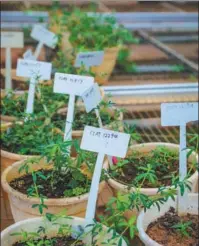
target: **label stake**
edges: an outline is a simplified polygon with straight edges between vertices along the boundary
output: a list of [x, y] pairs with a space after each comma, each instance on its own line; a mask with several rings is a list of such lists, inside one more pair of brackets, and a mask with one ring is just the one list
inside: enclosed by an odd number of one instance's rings
[[[180, 137], [179, 158], [179, 180], [182, 181], [187, 177], [187, 161], [186, 140], [186, 124], [189, 122], [198, 120], [198, 103], [165, 103], [161, 104], [161, 122], [162, 126], [180, 126]], [[180, 187], [178, 190], [177, 207], [178, 215], [182, 216], [187, 214], [188, 198], [188, 192], [186, 188], [184, 194], [182, 197], [180, 191]]]

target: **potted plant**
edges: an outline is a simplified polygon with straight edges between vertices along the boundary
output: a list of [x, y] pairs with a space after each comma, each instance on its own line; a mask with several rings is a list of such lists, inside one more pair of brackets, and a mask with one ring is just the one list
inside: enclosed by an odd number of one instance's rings
[[[34, 104], [34, 113], [38, 118], [42, 118], [43, 114], [43, 112], [45, 112], [50, 115], [49, 116], [55, 112], [61, 107], [63, 107], [66, 103], [67, 105], [68, 97], [67, 95], [62, 95], [53, 93], [53, 89], [52, 85], [40, 84], [36, 86], [36, 94]], [[20, 92], [10, 91], [6, 94], [6, 92], [2, 93], [1, 106], [2, 104], [1, 111], [1, 119], [5, 122], [13, 122], [17, 120], [22, 120], [25, 114], [25, 110], [27, 102], [28, 94], [27, 92]]]
[[[123, 126], [122, 122], [123, 118], [123, 109], [119, 109], [115, 107], [114, 107], [112, 102], [106, 99], [103, 99], [98, 107], [102, 121], [103, 124], [105, 128], [107, 128], [115, 130], [123, 130]], [[85, 126], [85, 125], [96, 126], [94, 127], [99, 127], [98, 119], [97, 118], [94, 109], [88, 113], [87, 114], [84, 108], [81, 104], [80, 104], [76, 106], [75, 111], [73, 126], [72, 137], [76, 139], [81, 140], [83, 134], [83, 130]], [[56, 127], [64, 131], [65, 124], [66, 118], [67, 108], [62, 108], [58, 110], [57, 114], [53, 115], [52, 120]]]
[[[110, 178], [108, 180], [109, 185], [113, 188], [114, 194], [121, 193], [130, 193], [135, 191], [139, 189], [141, 193], [150, 196], [156, 196], [159, 189], [162, 185], [168, 187], [175, 186], [178, 181], [179, 149], [179, 145], [167, 143], [146, 143], [142, 144], [132, 145], [129, 150], [127, 157], [123, 160], [116, 160], [113, 166], [108, 169], [108, 174]], [[189, 164], [189, 171], [188, 175], [187, 184], [192, 192], [194, 192], [196, 188], [198, 178], [198, 174], [196, 166], [197, 160], [197, 154], [193, 151], [189, 156], [188, 162]], [[131, 216], [132, 212], [131, 210], [129, 214], [128, 216]], [[134, 211], [136, 215], [138, 211]]]
[[121, 236], [116, 233], [103, 225], [98, 223], [95, 223], [84, 230], [85, 225], [85, 221], [83, 218], [73, 217], [69, 217], [62, 215], [56, 215], [48, 214], [43, 218], [34, 218], [18, 222], [4, 230], [1, 234], [1, 242], [2, 246], [21, 246], [30, 245], [34, 246], [39, 245], [50, 245], [52, 246], [57, 245], [64, 246], [68, 245], [73, 246], [84, 246], [89, 245], [98, 246], [105, 245], [112, 246], [114, 245], [127, 246], [127, 245]]
[[[19, 221], [28, 218], [41, 216], [46, 210], [50, 213], [58, 213], [67, 207], [67, 214], [82, 217], [85, 215], [86, 208], [88, 197], [88, 193], [90, 189], [92, 174], [96, 160], [96, 154], [80, 150], [75, 143], [75, 145], [78, 150], [78, 154], [76, 158], [70, 158], [68, 148], [71, 147], [71, 142], [63, 142], [63, 140], [59, 138], [52, 140], [52, 137], [48, 146], [44, 145], [39, 151], [40, 157], [34, 157], [14, 163], [5, 170], [2, 175], [2, 186], [8, 195], [9, 197], [12, 213], [15, 221]], [[100, 184], [99, 193], [103, 191], [105, 184], [102, 180]], [[107, 161], [105, 161], [105, 165], [107, 165]], [[46, 141], [48, 139], [46, 135]]]
[[133, 35], [121, 26], [117, 25], [115, 18], [112, 16], [103, 16], [99, 14], [93, 15], [89, 15], [76, 8], [73, 12], [64, 12], [58, 16], [55, 16], [54, 22], [52, 19], [52, 24], [56, 29], [60, 38], [60, 43], [59, 45], [61, 49], [68, 58], [74, 60], [78, 52], [90, 51], [94, 51], [105, 50], [104, 59], [101, 65], [97, 66], [91, 68], [91, 72], [95, 73], [95, 79], [99, 84], [103, 84], [107, 82], [110, 76], [115, 65], [118, 54], [119, 51], [125, 42], [137, 42], [137, 40], [132, 36]]
[[25, 122], [16, 122], [9, 124], [5, 125], [4, 130], [1, 135], [1, 172], [7, 167], [13, 163], [17, 161], [22, 160], [28, 157], [38, 155], [40, 154], [40, 145], [45, 145], [50, 143], [50, 141], [63, 138], [63, 133], [59, 130], [55, 128], [53, 124], [49, 124], [51, 123], [48, 117], [45, 121], [36, 119], [33, 117], [28, 117]]
[[[142, 211], [138, 217], [137, 225], [140, 239], [148, 246], [174, 245], [176, 245], [179, 243], [184, 246], [187, 245], [196, 245], [199, 243], [198, 236], [198, 193], [189, 193], [187, 199], [187, 212], [181, 212], [178, 205], [178, 199], [169, 199], [166, 203], [162, 205], [159, 212], [157, 213], [156, 209], [153, 207], [146, 211]], [[191, 135], [190, 143], [196, 142], [196, 146], [192, 146], [187, 148], [188, 157], [194, 153], [198, 153], [198, 148], [199, 138], [197, 134], [188, 134]], [[185, 189], [186, 188], [181, 185], [180, 184], [179, 189], [180, 192], [179, 195], [183, 196]], [[188, 173], [184, 181], [179, 181], [182, 183], [189, 177], [190, 173]], [[198, 159], [196, 159], [195, 164], [198, 168]], [[162, 189], [163, 192], [166, 189]]]
[[139, 232], [139, 236], [142, 242], [147, 246], [179, 245], [178, 244], [183, 246], [192, 245], [198, 245], [198, 194], [190, 193], [188, 196], [188, 202], [187, 215], [181, 217], [176, 213], [177, 209], [177, 199], [175, 200], [169, 199], [168, 202], [162, 205], [159, 210], [154, 206], [145, 212], [143, 210], [138, 217], [137, 223], [137, 227]]

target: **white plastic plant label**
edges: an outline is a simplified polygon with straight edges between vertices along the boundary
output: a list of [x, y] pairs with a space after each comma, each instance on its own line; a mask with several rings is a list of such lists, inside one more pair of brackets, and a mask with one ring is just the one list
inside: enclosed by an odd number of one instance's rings
[[185, 125], [189, 122], [198, 120], [198, 103], [196, 102], [188, 102], [186, 103], [165, 103], [161, 104], [161, 122], [162, 126], [176, 126]]
[[[180, 126], [180, 136], [179, 157], [179, 177], [180, 181], [183, 181], [187, 176], [187, 162], [186, 141], [186, 124], [189, 122], [198, 120], [198, 103], [194, 102], [195, 103], [191, 103], [187, 102], [188, 103], [163, 103], [161, 106], [161, 122], [162, 126]], [[181, 193], [179, 188], [178, 190], [178, 205], [177, 212], [178, 210], [178, 215], [185, 215], [187, 212], [187, 206], [188, 192], [186, 188], [182, 197]]]
[[95, 152], [97, 152], [113, 156], [124, 158], [126, 155], [130, 138], [130, 135], [125, 133], [115, 132], [117, 131], [105, 130], [105, 129], [88, 126], [86, 126], [84, 130], [83, 137], [81, 143], [81, 149], [90, 151]]
[[3, 32], [5, 31], [1, 32], [1, 48], [23, 48], [24, 46], [24, 36], [23, 32]]
[[98, 106], [102, 99], [100, 91], [100, 89], [97, 83], [96, 83], [87, 90], [83, 93], [82, 98], [83, 99], [87, 114], [89, 111], [90, 113], [90, 111]]
[[39, 76], [39, 80], [49, 80], [51, 77], [52, 64], [51, 63], [35, 61], [31, 60], [18, 59], [17, 65], [17, 69], [16, 74], [18, 76], [30, 78], [34, 76]]
[[75, 61], [75, 67], [81, 67], [82, 64], [86, 66], [85, 67], [95, 66], [99, 66], [103, 61], [104, 57], [104, 51], [94, 51], [90, 52], [82, 52], [78, 53]]
[[51, 48], [55, 48], [56, 45], [58, 41], [58, 39], [57, 35], [56, 35], [52, 32], [51, 32], [41, 25], [34, 25], [34, 26], [31, 33], [31, 37], [36, 40], [42, 43]]
[[54, 91], [55, 93], [68, 94], [79, 96], [80, 96], [94, 84], [94, 78], [89, 76], [84, 76], [69, 74], [60, 73], [56, 73], [55, 75], [54, 84]]
[[26, 60], [36, 60], [36, 59], [33, 54], [31, 49], [29, 49], [23, 54], [23, 58]]

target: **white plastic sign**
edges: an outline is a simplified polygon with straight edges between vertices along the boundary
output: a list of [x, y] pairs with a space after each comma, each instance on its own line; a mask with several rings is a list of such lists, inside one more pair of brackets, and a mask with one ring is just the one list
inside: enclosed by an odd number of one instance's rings
[[29, 114], [33, 113], [34, 102], [35, 88], [36, 83], [40, 80], [49, 80], [51, 77], [52, 64], [50, 63], [45, 62], [41, 62], [29, 60], [18, 59], [17, 66], [17, 70], [16, 72], [17, 76], [26, 77], [26, 78], [30, 78], [30, 82], [28, 96], [26, 109], [26, 113], [30, 113]]
[[52, 32], [51, 32], [41, 25], [34, 25], [34, 26], [31, 33], [31, 37], [36, 40], [42, 43], [51, 48], [55, 48], [56, 45], [58, 41], [58, 37]]
[[23, 54], [23, 58], [27, 60], [36, 60], [36, 59], [33, 54], [31, 49], [29, 49]]
[[75, 67], [81, 67], [82, 64], [86, 66], [88, 69], [91, 66], [98, 66], [103, 62], [104, 56], [104, 51], [94, 51], [90, 52], [82, 52], [78, 53], [75, 61]]
[[24, 36], [23, 32], [1, 32], [1, 48], [23, 48], [24, 46]]
[[90, 113], [90, 111], [98, 106], [102, 99], [100, 91], [100, 89], [97, 83], [96, 83], [87, 90], [83, 93], [82, 98], [83, 99], [87, 114], [89, 111]]
[[82, 149], [94, 152], [98, 152], [109, 155], [113, 156], [117, 156], [123, 158], [125, 157], [127, 150], [130, 138], [129, 134], [122, 133], [109, 130], [105, 130], [105, 129], [88, 126], [86, 126], [84, 130], [83, 136], [81, 144], [81, 149]]
[[87, 76], [83, 76], [68, 74], [61, 73], [57, 73], [55, 74], [54, 87], [54, 92], [57, 93], [75, 95], [80, 96], [93, 85], [94, 81], [94, 78], [92, 77]]
[[[193, 102], [195, 103], [163, 103], [161, 106], [161, 120], [162, 126], [180, 126], [180, 144], [179, 153], [180, 151], [179, 158], [179, 175], [180, 181], [182, 181], [186, 178], [187, 174], [187, 162], [186, 141], [186, 124], [189, 122], [198, 120], [198, 103]], [[180, 189], [179, 187], [178, 194], [178, 214], [180, 215], [184, 215], [187, 213], [187, 209], [188, 193], [186, 189], [183, 196], [181, 196]]]
[[184, 125], [189, 122], [198, 120], [198, 103], [186, 102], [188, 103], [163, 103], [161, 106], [161, 122], [162, 126], [177, 126]]
[[49, 80], [51, 77], [52, 64], [51, 63], [35, 61], [31, 60], [18, 59], [17, 66], [17, 70], [16, 72], [17, 76], [25, 77], [30, 78], [34, 76], [39, 76], [39, 80]]
[[81, 149], [90, 151], [94, 152], [98, 152], [98, 155], [93, 176], [91, 185], [91, 189], [89, 195], [86, 213], [85, 220], [87, 225], [93, 222], [94, 217], [96, 208], [97, 196], [99, 188], [99, 185], [101, 174], [105, 154], [112, 155], [119, 157], [125, 157], [126, 155], [130, 138], [130, 135], [128, 134], [112, 131], [94, 127], [86, 126], [84, 130], [83, 137], [81, 143]]
[[6, 67], [5, 89], [8, 90], [12, 89], [11, 70], [12, 65], [11, 54], [11, 48], [23, 48], [24, 44], [24, 36], [23, 32], [1, 32], [1, 48], [6, 48], [6, 60], [5, 69]]

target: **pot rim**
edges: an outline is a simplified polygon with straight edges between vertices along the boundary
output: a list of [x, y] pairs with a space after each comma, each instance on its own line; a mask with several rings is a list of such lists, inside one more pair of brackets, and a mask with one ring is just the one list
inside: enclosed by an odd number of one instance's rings
[[[136, 149], [141, 148], [147, 146], [155, 147], [160, 146], [165, 146], [167, 147], [179, 149], [179, 144], [170, 143], [162, 142], [152, 142], [148, 143], [145, 143], [137, 144], [130, 146], [129, 151], [132, 151], [135, 147]], [[135, 188], [128, 189], [128, 186], [117, 181], [112, 178], [111, 179], [109, 174], [108, 173], [109, 179], [108, 177], [108, 182], [110, 186], [116, 188], [116, 186], [118, 190], [122, 191], [126, 190], [128, 192], [134, 192], [135, 190]], [[151, 195], [153, 195], [158, 192], [158, 188], [142, 188], [140, 189], [141, 193], [151, 193]], [[189, 178], [188, 180], [191, 182], [196, 179], [198, 175], [198, 171], [195, 171]], [[198, 161], [198, 156], [196, 152], [193, 152], [192, 155], [195, 156], [197, 161]], [[165, 186], [168, 188], [171, 186]], [[108, 171], [108, 167], [106, 170]]]
[[[1, 183], [4, 190], [6, 192], [7, 192], [9, 196], [11, 194], [21, 200], [22, 200], [33, 203], [38, 203], [40, 202], [39, 198], [31, 197], [27, 197], [27, 195], [20, 192], [12, 188], [7, 181], [7, 176], [10, 171], [12, 171], [13, 167], [17, 167], [21, 165], [24, 161], [25, 160], [21, 160], [14, 163], [5, 169], [2, 174], [1, 179]], [[89, 192], [86, 193], [79, 196], [62, 198], [49, 198], [45, 199], [45, 204], [48, 205], [54, 205], [56, 200], [56, 205], [61, 205], [77, 203], [88, 200], [89, 194]], [[99, 185], [99, 194], [105, 187], [106, 183], [105, 181], [101, 181]], [[106, 166], [108, 165], [108, 161], [106, 158], [104, 161], [104, 165]]]

